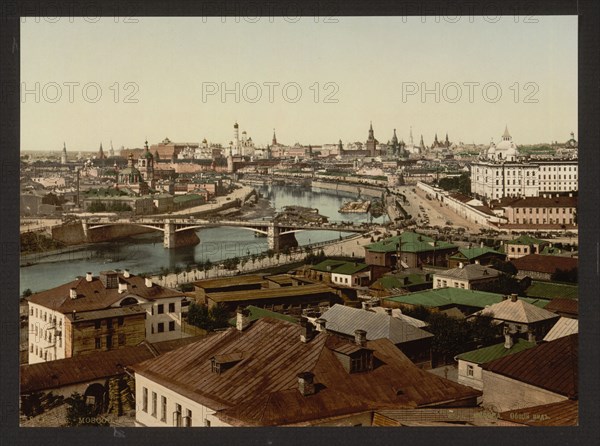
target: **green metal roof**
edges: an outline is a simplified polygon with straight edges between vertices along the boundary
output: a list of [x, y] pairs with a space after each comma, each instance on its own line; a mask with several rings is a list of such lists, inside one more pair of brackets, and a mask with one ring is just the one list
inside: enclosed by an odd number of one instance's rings
[[[386, 300], [402, 304], [416, 305], [420, 305], [433, 308], [454, 305], [458, 305], [479, 308], [481, 308], [501, 302], [503, 299], [503, 295], [494, 293], [456, 288], [439, 288], [386, 298]], [[534, 299], [528, 298], [520, 298], [522, 300], [541, 308], [545, 307], [549, 302], [549, 300]]]
[[[254, 306], [250, 305], [245, 308], [250, 312], [248, 319], [250, 321], [254, 321], [264, 317], [267, 317], [286, 321], [295, 323], [299, 323], [297, 319], [291, 316], [286, 315]], [[235, 326], [237, 317], [234, 317], [230, 319], [228, 321], [229, 325]]]
[[398, 236], [394, 236], [366, 246], [369, 251], [376, 252], [394, 252], [398, 251], [398, 244], [401, 243], [400, 250], [404, 252], [413, 252], [411, 253], [432, 251], [436, 249], [447, 249], [456, 248], [456, 245], [443, 241], [435, 241], [435, 246], [433, 238], [417, 233], [407, 231]]
[[311, 265], [311, 269], [323, 272], [327, 272], [339, 274], [353, 274], [368, 268], [368, 265], [363, 263], [343, 261], [329, 259], [312, 266]]
[[175, 202], [185, 202], [198, 199], [202, 197], [201, 196], [197, 194], [185, 194], [187, 195], [183, 195], [175, 196], [173, 200]]
[[460, 354], [455, 358], [477, 364], [481, 364], [495, 360], [536, 346], [536, 343], [526, 341], [518, 338], [510, 349], [505, 348], [504, 343], [502, 343], [487, 347]]
[[528, 235], [522, 235], [517, 238], [511, 241], [509, 241], [505, 244], [516, 245], [537, 245], [545, 243], [547, 243], [546, 241], [532, 237]]
[[505, 254], [497, 251], [492, 248], [488, 247], [476, 247], [472, 248], [459, 248], [459, 252], [449, 258], [464, 258], [468, 260], [472, 260], [477, 258], [485, 254], [489, 253], [501, 255], [505, 256]]
[[[428, 281], [425, 280], [425, 275], [417, 274], [409, 274], [407, 275], [400, 275], [386, 276], [382, 277], [376, 281], [374, 285], [380, 285], [382, 288], [387, 289], [400, 288], [423, 284], [432, 282], [432, 280]], [[404, 279], [406, 276], [408, 279], [408, 283], [404, 284]]]
[[566, 284], [551, 282], [532, 281], [531, 285], [527, 289], [525, 293], [527, 297], [531, 297], [551, 299], [555, 298], [578, 299], [578, 285]]

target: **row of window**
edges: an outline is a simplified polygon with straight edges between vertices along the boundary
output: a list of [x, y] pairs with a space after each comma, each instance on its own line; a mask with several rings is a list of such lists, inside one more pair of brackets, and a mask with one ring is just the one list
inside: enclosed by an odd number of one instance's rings
[[[165, 332], [165, 324], [162, 322], [156, 324], [157, 326], [156, 331], [157, 333], [161, 333]], [[168, 331], [175, 331], [175, 322], [171, 320], [168, 324]], [[151, 333], [154, 334], [155, 332], [154, 324], [151, 324]]]
[[[526, 209], [529, 209], [529, 214], [533, 214], [533, 208], [515, 208], [515, 213], [518, 214], [520, 213], [520, 209], [522, 209], [522, 213], [526, 214], [527, 213]], [[549, 208], [548, 213], [552, 215], [554, 209], [556, 214], [560, 214], [560, 208]], [[546, 208], [535, 208], [535, 213], [538, 214], [540, 213], [540, 209], [542, 209], [542, 214], [546, 214]], [[566, 214], [566, 212], [567, 208], [562, 208], [562, 214]], [[574, 212], [576, 208], [569, 208], [570, 213]]]
[[[535, 217], [535, 224], [547, 224], [545, 223], [552, 224], [573, 224], [573, 218], [568, 218], [570, 219], [563, 218], [562, 221], [558, 218], [554, 219], [551, 218], [547, 221], [544, 217], [540, 222], [540, 219]], [[524, 224], [528, 224], [526, 223], [532, 224], [534, 223], [534, 219], [532, 218], [528, 218], [530, 219], [524, 218], [522, 219], [516, 218], [515, 221], [516, 224], [522, 223]]]
[[[107, 329], [112, 329], [113, 327], [113, 318], [108, 318], [104, 320]], [[124, 324], [124, 317], [119, 317], [117, 318], [116, 319], [116, 323], [117, 327], [122, 327]], [[103, 320], [99, 319], [94, 321], [94, 328], [97, 329], [101, 329]]]
[[[176, 427], [192, 427], [192, 412], [189, 408], [185, 410], [185, 416], [183, 416], [182, 406], [176, 402], [174, 405], [174, 410], [172, 413], [172, 425]], [[168, 406], [167, 397], [160, 395], [160, 421], [167, 424]], [[156, 419], [158, 416], [158, 394], [152, 390], [151, 395], [150, 415]], [[149, 413], [148, 388], [144, 387], [142, 389], [142, 412]], [[211, 426], [207, 419], [206, 426]]]
[[[42, 332], [44, 341], [49, 342], [47, 343], [52, 343], [53, 339], [53, 337], [52, 332], [51, 332], [47, 330], [43, 330], [39, 327], [37, 323], [31, 323], [30, 326], [30, 333], [34, 334], [36, 339], [38, 336], [42, 336]], [[62, 340], [61, 336], [56, 336], [55, 338], [58, 342], [58, 346], [62, 348]]]
[[[156, 310], [153, 306], [152, 312], [153, 311], [152, 315], [157, 314], [164, 314], [165, 310], [165, 304], [159, 304], [156, 306]], [[175, 303], [169, 303], [168, 306], [168, 313], [175, 313], [176, 311], [176, 307]]]
[[30, 354], [32, 355], [34, 354], [40, 358], [46, 361], [51, 361], [54, 359], [51, 351], [46, 350], [31, 343], [30, 346]]
[[[46, 311], [42, 311], [41, 309], [31, 307], [30, 310], [30, 316], [34, 316], [41, 319], [45, 322], [48, 322], [56, 324], [57, 320], [56, 316], [52, 316], [52, 314]], [[59, 326], [62, 326], [62, 320], [63, 319], [59, 320]]]
[[[447, 287], [447, 280], [437, 279], [437, 282], [438, 288], [443, 287]], [[456, 288], [460, 288], [465, 289], [465, 283], [453, 282], [453, 287]]]
[[[113, 339], [113, 335], [107, 335], [105, 338], [105, 345], [106, 349], [111, 349], [114, 345]], [[126, 336], [124, 333], [120, 333], [117, 337], [118, 346], [124, 346], [126, 343]], [[102, 344], [102, 337], [98, 336], [99, 337], [95, 337], [95, 349], [102, 349], [103, 345]]]

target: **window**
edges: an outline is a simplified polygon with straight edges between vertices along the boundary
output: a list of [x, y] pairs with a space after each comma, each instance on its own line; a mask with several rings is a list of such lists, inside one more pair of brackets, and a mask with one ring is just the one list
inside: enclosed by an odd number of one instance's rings
[[160, 314], [164, 314], [164, 306], [163, 304], [159, 304], [157, 307], [157, 313]]
[[151, 415], [154, 417], [158, 416], [157, 415], [157, 396], [156, 392], [152, 392], [152, 408]]
[[148, 389], [145, 387], [143, 387], [142, 390], [142, 411], [147, 412], [148, 410]]
[[110, 318], [106, 319], [107, 328], [110, 329], [114, 328], [113, 327], [112, 320], [113, 319]]
[[30, 307], [30, 315], [33, 316], [34, 312], [33, 306], [31, 309]]
[[117, 322], [118, 327], [122, 327], [124, 324], [124, 317], [118, 317]]
[[34, 347], [33, 343], [31, 344], [30, 345], [30, 353], [33, 353]]
[[175, 331], [175, 323], [174, 321], [170, 321], [169, 324], [169, 331]]
[[101, 339], [100, 337], [96, 337], [95, 340], [95, 347], [96, 349], [100, 349], [101, 347]]
[[126, 341], [126, 337], [124, 333], [120, 333], [119, 335], [118, 333], [118, 342], [119, 346], [121, 346], [125, 345]]
[[190, 409], [186, 409], [186, 413], [184, 426], [187, 427], [192, 427], [192, 412]]
[[210, 420], [206, 419], [205, 418], [204, 423], [205, 427], [211, 427], [211, 423]]
[[95, 322], [94, 320], [94, 328], [96, 329], [100, 329], [101, 327], [101, 322], [100, 320], [96, 320]]
[[175, 311], [175, 303], [169, 303], [168, 312], [171, 313], [175, 313], [176, 309]]
[[165, 396], [161, 396], [161, 420], [162, 422], [166, 422], [167, 402], [167, 400]]
[[175, 411], [173, 414], [173, 425], [177, 427], [181, 427], [182, 423], [182, 410], [181, 405], [176, 403], [175, 406]]
[[472, 377], [474, 376], [474, 369], [472, 365], [467, 365], [467, 376]]
[[112, 335], [107, 335], [106, 338], [106, 347], [107, 349], [111, 349], [112, 347]]
[[164, 332], [164, 322], [163, 324], [162, 322], [157, 324], [158, 326], [158, 333], [160, 333]]

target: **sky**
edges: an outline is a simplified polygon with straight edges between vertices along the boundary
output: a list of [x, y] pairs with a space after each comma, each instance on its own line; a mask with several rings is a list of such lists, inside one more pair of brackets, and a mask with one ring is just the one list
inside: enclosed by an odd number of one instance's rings
[[280, 18], [263, 17], [255, 21], [243, 18], [136, 18], [134, 23], [108, 17], [92, 23], [79, 18], [42, 19], [28, 18], [21, 25], [21, 150], [60, 150], [65, 142], [69, 151], [97, 150], [99, 145], [132, 148], [159, 142], [166, 137], [175, 142], [210, 142], [226, 144], [233, 139], [233, 124], [237, 121], [257, 145], [270, 144], [274, 128], [280, 143], [320, 144], [366, 140], [371, 121], [378, 141], [387, 143], [396, 128], [398, 137], [408, 142], [411, 127], [416, 144], [422, 134], [426, 145], [431, 144], [436, 133], [443, 140], [447, 132], [451, 142], [486, 144], [501, 137], [506, 124], [517, 145], [567, 140], [571, 131], [577, 136], [577, 16], [541, 16], [525, 21], [522, 17], [504, 16], [493, 22], [480, 17], [461, 17], [455, 22], [433, 17], [337, 17], [324, 24], [324, 18], [304, 17], [294, 23]]

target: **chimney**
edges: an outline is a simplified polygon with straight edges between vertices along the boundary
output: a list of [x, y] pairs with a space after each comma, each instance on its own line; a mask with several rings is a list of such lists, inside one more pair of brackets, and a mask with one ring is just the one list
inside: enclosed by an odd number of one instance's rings
[[387, 315], [392, 316], [392, 308], [385, 308], [385, 311]]
[[360, 346], [365, 346], [367, 341], [366, 336], [366, 331], [362, 330], [356, 330], [355, 333], [355, 343]]
[[121, 294], [127, 292], [127, 283], [123, 282], [119, 282], [118, 285], [118, 293]]
[[77, 297], [77, 292], [76, 288], [70, 288], [70, 290], [69, 295], [71, 299], [76, 299]]
[[86, 272], [86, 280], [87, 282], [91, 282], [93, 279], [93, 277], [92, 272]]
[[368, 310], [369, 308], [368, 302], [364, 301], [362, 303], [361, 301], [361, 306], [363, 310]]
[[510, 330], [508, 326], [505, 326], [504, 329], [504, 334], [505, 340], [504, 347], [507, 349], [511, 349], [514, 344], [513, 339], [510, 333]]
[[76, 310], [73, 310], [72, 313], [72, 319], [75, 320], [76, 320]]
[[317, 331], [321, 332], [326, 330], [326, 320], [322, 318], [318, 318], [315, 322], [316, 322], [316, 327]]
[[480, 265], [480, 260], [476, 259], [475, 262], [476, 265]]
[[463, 262], [459, 262], [458, 266], [460, 269], [464, 268], [464, 264]]
[[302, 372], [297, 375], [298, 381], [298, 389], [303, 396], [307, 396], [314, 395], [316, 391], [314, 383], [314, 374], [310, 372]]
[[151, 288], [153, 285], [153, 283], [151, 279], [147, 277], [145, 279], [145, 285], [147, 288]]
[[308, 319], [303, 317], [300, 322], [301, 328], [301, 333], [300, 338], [301, 342], [306, 343], [313, 339], [314, 335], [314, 328], [313, 324], [308, 321]]
[[516, 302], [518, 299], [518, 295], [513, 293], [513, 294], [510, 295], [511, 300], [512, 302]]
[[484, 243], [482, 240], [480, 243], [480, 248], [484, 248]]
[[123, 276], [124, 278], [128, 278], [130, 277], [130, 273], [128, 269], [124, 269], [123, 272]]
[[244, 330], [248, 327], [250, 323], [249, 319], [250, 311], [246, 309], [239, 307], [238, 308], [236, 312], [236, 328], [239, 332]]

